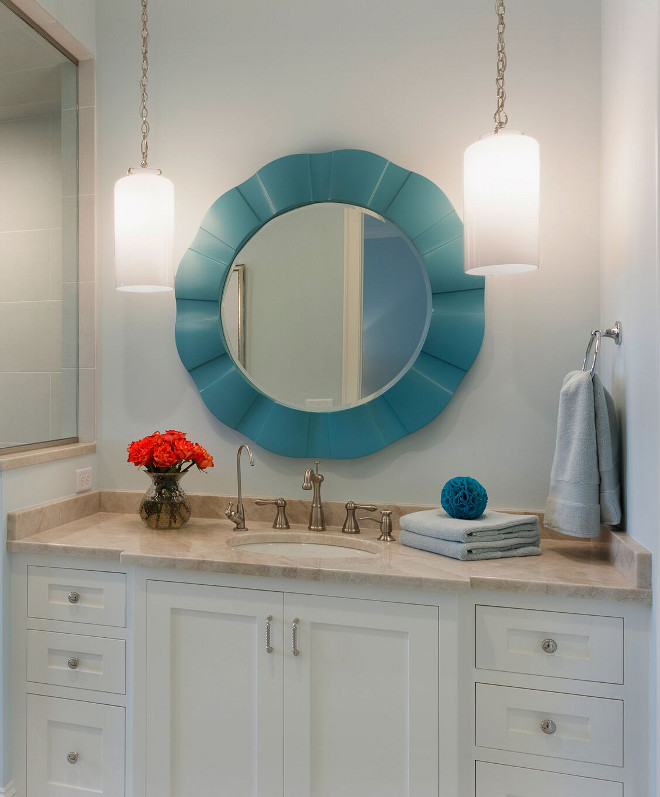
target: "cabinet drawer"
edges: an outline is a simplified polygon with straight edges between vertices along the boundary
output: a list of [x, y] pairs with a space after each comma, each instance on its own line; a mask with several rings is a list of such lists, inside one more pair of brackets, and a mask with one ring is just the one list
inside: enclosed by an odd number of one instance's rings
[[124, 793], [124, 753], [125, 721], [124, 708], [29, 694], [27, 698], [27, 797], [78, 797], [82, 794], [93, 794], [99, 797], [121, 797]]
[[[483, 747], [616, 766], [623, 766], [623, 701], [611, 699], [483, 684], [476, 684], [476, 744]], [[540, 724], [546, 720], [553, 722], [556, 729], [551, 733], [544, 732]]]
[[623, 797], [623, 783], [584, 777], [573, 776], [550, 772], [496, 764], [476, 762], [476, 784], [475, 797], [531, 797], [597, 797]]
[[597, 616], [485, 606], [476, 606], [476, 668], [618, 684], [623, 683], [623, 618]]
[[27, 636], [27, 681], [123, 694], [125, 693], [125, 640], [61, 633], [29, 630]]
[[109, 626], [126, 627], [126, 577], [123, 573], [29, 566], [28, 571], [28, 616], [35, 618], [95, 624]]

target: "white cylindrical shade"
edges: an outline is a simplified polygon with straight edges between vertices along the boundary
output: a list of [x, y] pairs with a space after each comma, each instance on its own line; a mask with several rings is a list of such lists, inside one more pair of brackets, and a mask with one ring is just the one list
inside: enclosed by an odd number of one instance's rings
[[118, 290], [142, 292], [168, 291], [173, 289], [174, 275], [172, 258], [174, 217], [174, 188], [172, 182], [161, 174], [159, 170], [141, 168], [134, 170], [116, 182], [114, 195], [115, 211], [115, 256], [116, 286]]
[[490, 275], [522, 272], [538, 268], [539, 262], [539, 181], [540, 167], [538, 142], [531, 137], [511, 131], [502, 130], [498, 133], [487, 135], [467, 148], [464, 157], [464, 199], [465, 273]]

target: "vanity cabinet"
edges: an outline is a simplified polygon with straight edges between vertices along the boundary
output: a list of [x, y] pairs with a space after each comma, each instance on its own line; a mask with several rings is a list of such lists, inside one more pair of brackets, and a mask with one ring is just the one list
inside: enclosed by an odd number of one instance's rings
[[16, 697], [21, 703], [15, 728], [24, 728], [26, 746], [16, 751], [15, 761], [25, 760], [25, 776], [16, 778], [18, 797], [70, 797], [91, 793], [99, 797], [121, 797], [125, 794], [126, 686], [126, 573], [98, 570], [30, 565], [17, 576], [15, 607], [23, 606], [24, 618], [20, 624], [21, 638], [15, 640], [14, 662]]
[[561, 611], [475, 603], [474, 695], [475, 797], [549, 797], [558, 794], [568, 797], [622, 797], [626, 795], [645, 797], [648, 793], [644, 767], [648, 737], [644, 720], [646, 713], [641, 685], [649, 682], [643, 651], [647, 650], [635, 613], [617, 606], [618, 615]]
[[438, 797], [438, 606], [430, 606], [149, 580], [146, 589], [147, 664], [147, 745], [146, 768], [147, 797], [176, 797], [230, 794], [234, 797], [335, 797], [340, 794], [367, 797]]
[[21, 554], [12, 556], [12, 775], [17, 797], [72, 797], [86, 793], [108, 797], [464, 797], [649, 797], [648, 760], [649, 607], [640, 603], [478, 589], [430, 589], [286, 578], [280, 574], [248, 575], [123, 564], [103, 568], [98, 560]]

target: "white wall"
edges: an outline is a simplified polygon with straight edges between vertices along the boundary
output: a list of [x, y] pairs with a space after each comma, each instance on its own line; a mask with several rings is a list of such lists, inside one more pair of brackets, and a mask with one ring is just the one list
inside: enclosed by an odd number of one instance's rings
[[[177, 190], [176, 255], [183, 255], [211, 201], [270, 161], [286, 154], [352, 147], [371, 150], [436, 181], [461, 212], [463, 149], [491, 127], [494, 108], [495, 16], [491, 4], [473, 0], [456, 3], [449, 0], [337, 0], [331, 3], [199, 0], [185, 10], [176, 0], [163, 0], [151, 8], [150, 164], [164, 169]], [[508, 109], [512, 125], [539, 138], [542, 155], [542, 268], [538, 273], [492, 279], [487, 288], [486, 335], [481, 355], [446, 411], [427, 428], [361, 461], [324, 461], [326, 498], [437, 503], [443, 482], [457, 474], [472, 474], [487, 486], [493, 506], [543, 508], [546, 497], [555, 436], [558, 393], [564, 373], [580, 364], [589, 331], [599, 321], [600, 7], [598, 0], [525, 1], [507, 7]], [[231, 492], [235, 489], [234, 452], [241, 439], [208, 413], [175, 352], [173, 295], [132, 296], [115, 292], [112, 271], [112, 184], [140, 157], [136, 79], [139, 73], [139, 39], [133, 0], [97, 3], [98, 108], [100, 291], [100, 481], [106, 488], [144, 488], [145, 478], [126, 462], [125, 444], [158, 428], [182, 428], [213, 452], [217, 465], [208, 475], [190, 474], [187, 486], [193, 491]], [[243, 479], [247, 494], [298, 496], [305, 463], [256, 450], [257, 465]]]
[[[603, 348], [601, 374], [611, 388], [623, 420], [625, 472], [625, 499], [628, 531], [657, 557], [660, 553], [659, 522], [659, 467], [660, 393], [658, 381], [659, 321], [657, 234], [658, 230], [657, 159], [658, 113], [658, 27], [659, 19], [658, 0], [603, 0], [602, 150], [601, 323], [609, 326], [617, 319], [623, 323], [623, 344], [615, 350], [607, 340]], [[650, 736], [651, 761], [657, 765], [657, 683], [658, 610], [654, 607], [654, 672], [651, 686], [652, 724]], [[654, 589], [660, 589], [659, 568], [654, 565]]]

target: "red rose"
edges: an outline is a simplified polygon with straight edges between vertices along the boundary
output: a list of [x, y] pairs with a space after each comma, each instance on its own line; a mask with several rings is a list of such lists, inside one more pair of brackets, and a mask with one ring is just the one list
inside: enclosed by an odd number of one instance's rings
[[199, 444], [194, 444], [194, 451], [192, 455], [193, 460], [199, 469], [203, 469], [213, 466], [213, 460], [210, 454]]
[[160, 441], [154, 448], [153, 460], [153, 464], [158, 467], [171, 467], [178, 463], [178, 458], [169, 442], [164, 442]]
[[152, 464], [155, 441], [158, 436], [158, 432], [154, 434], [137, 441], [132, 442], [128, 447], [128, 461], [133, 463], [137, 466], [144, 466]]
[[173, 452], [177, 455], [177, 459], [183, 461], [189, 461], [193, 459], [194, 448], [194, 444], [186, 439], [185, 436], [173, 440], [172, 445]]

